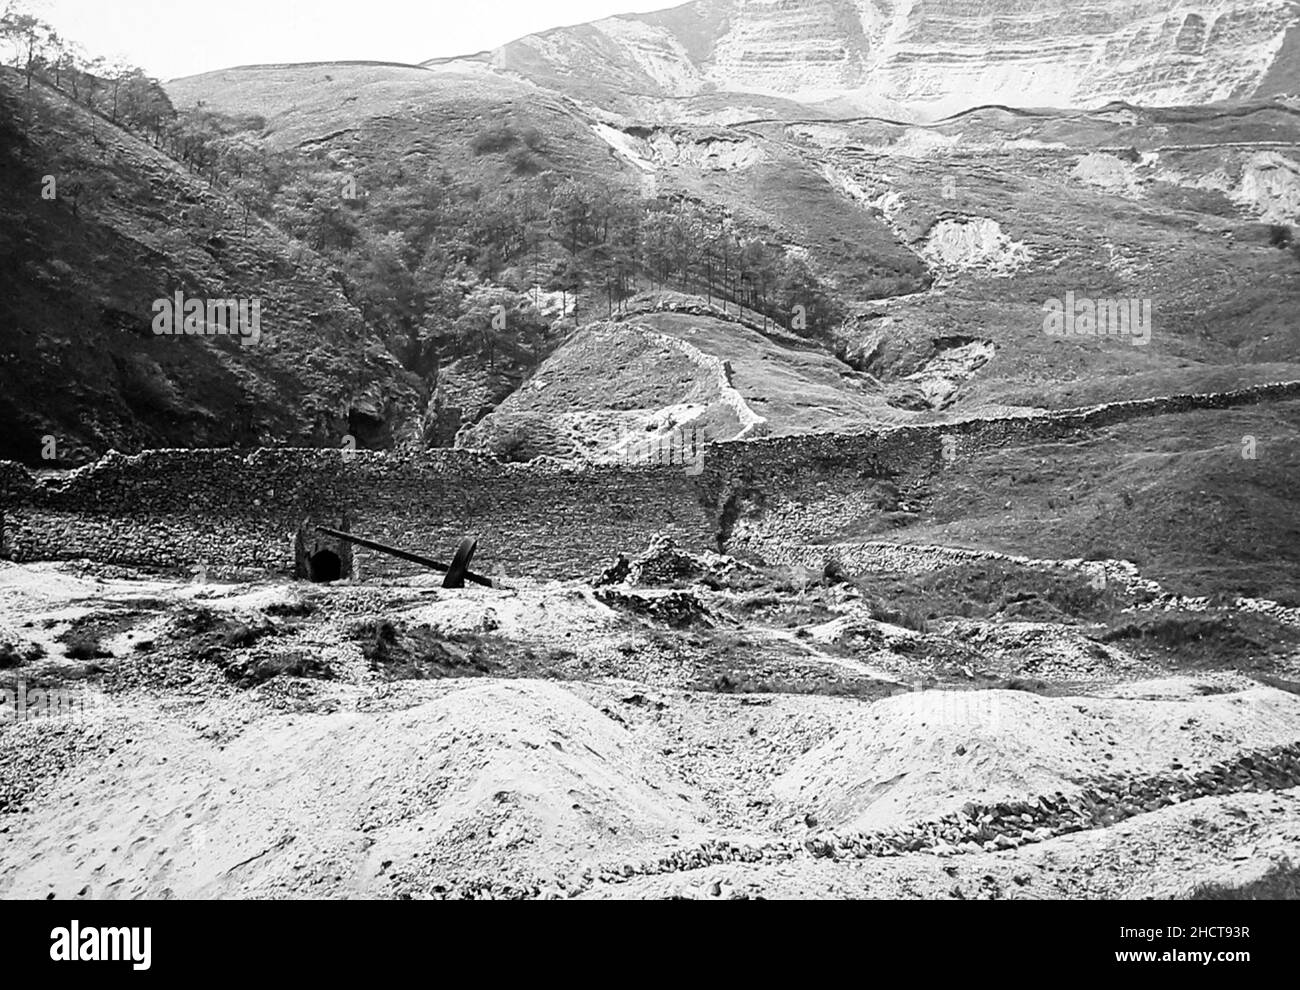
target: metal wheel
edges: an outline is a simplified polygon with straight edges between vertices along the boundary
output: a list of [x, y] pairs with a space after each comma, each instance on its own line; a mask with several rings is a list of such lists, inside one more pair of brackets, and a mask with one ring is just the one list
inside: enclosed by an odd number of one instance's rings
[[466, 537], [461, 541], [445, 576], [442, 587], [450, 589], [464, 588], [466, 576], [477, 546], [477, 539]]

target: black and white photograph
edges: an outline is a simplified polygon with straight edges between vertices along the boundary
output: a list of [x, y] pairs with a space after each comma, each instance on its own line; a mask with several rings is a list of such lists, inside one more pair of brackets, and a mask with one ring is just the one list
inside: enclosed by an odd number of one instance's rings
[[[407, 901], [845, 901], [882, 944], [936, 923], [1036, 945], [1049, 927], [1067, 942], [1054, 965], [1144, 978], [1194, 969], [1247, 980], [1287, 943], [1265, 901], [1300, 900], [1300, 4], [1293, 0], [596, 0], [368, 0], [0, 0], [0, 907], [40, 924], [11, 951], [74, 975], [204, 972], [163, 930], [169, 918], [258, 929], [313, 918], [328, 926], [438, 925], [484, 909]], [[1096, 934], [1069, 936], [1069, 917], [1090, 918]], [[694, 926], [668, 904], [661, 925]]]

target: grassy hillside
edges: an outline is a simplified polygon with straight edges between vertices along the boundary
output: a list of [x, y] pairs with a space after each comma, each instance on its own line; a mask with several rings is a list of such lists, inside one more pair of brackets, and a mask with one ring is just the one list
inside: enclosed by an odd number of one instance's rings
[[[416, 389], [348, 301], [331, 271], [322, 261], [148, 145], [37, 81], [27, 94], [17, 73], [0, 69], [0, 270], [5, 284], [0, 296], [0, 456], [40, 465], [45, 436], [55, 438], [59, 464], [74, 463], [111, 447], [131, 451], [147, 447], [269, 444], [336, 445], [349, 433], [363, 446], [389, 446], [412, 439], [421, 404]], [[261, 299], [262, 339], [252, 347], [230, 337], [154, 335], [152, 302], [180, 291], [188, 297]], [[53, 176], [55, 199], [41, 198], [46, 175]]]
[[1300, 518], [1295, 481], [1300, 475], [1300, 403], [1293, 402], [1219, 411], [1205, 411], [1140, 420], [1059, 442], [1007, 445], [987, 454], [959, 457], [937, 474], [923, 497], [910, 499], [907, 513], [888, 514], [826, 535], [827, 542], [882, 539], [914, 544], [945, 544], [1046, 558], [1114, 558], [1134, 560], [1143, 574], [1182, 594], [1243, 594], [1300, 603]]
[[[598, 279], [612, 261], [569, 251], [554, 216], [555, 190], [571, 179], [634, 212], [650, 201], [725, 225], [736, 241], [762, 244], [769, 260], [797, 261], [832, 301], [794, 341], [725, 322], [682, 323], [680, 314], [645, 317], [656, 332], [690, 331], [701, 353], [732, 362], [735, 387], [776, 432], [798, 432], [1079, 404], [1300, 377], [1300, 330], [1291, 318], [1300, 292], [1300, 261], [1269, 243], [1270, 224], [1300, 204], [1300, 185], [1285, 162], [1300, 159], [1300, 116], [1282, 104], [1150, 109], [1116, 105], [1089, 113], [982, 108], [927, 127], [870, 119], [821, 123], [780, 120], [727, 128], [640, 121], [599, 110], [468, 60], [425, 66], [354, 62], [244, 67], [173, 81], [168, 88], [177, 105], [244, 118], [238, 140], [276, 162], [266, 213], [318, 246], [347, 274], [337, 283], [416, 379], [411, 386], [439, 397], [424, 421], [423, 440], [444, 443], [518, 384], [544, 378], [550, 395], [531, 387], [508, 411], [556, 416], [559, 396], [570, 396], [574, 430], [554, 451], [604, 447], [609, 439], [584, 435], [587, 411], [618, 407], [600, 392], [610, 368], [631, 396], [630, 370], [685, 402], [671, 362], [598, 365], [568, 356], [541, 372], [534, 366], [583, 324], [616, 316], [619, 306]], [[1043, 302], [1066, 295], [1152, 300], [1155, 321], [1150, 345], [1096, 337], [1051, 337], [1043, 332]], [[253, 282], [270, 267], [232, 254], [270, 230], [253, 219], [256, 236], [222, 236], [224, 256], [190, 252], [186, 264], [210, 266], [209, 283], [225, 282], [224, 264], [250, 268]], [[207, 442], [223, 434], [207, 425], [207, 410], [156, 398], [168, 415], [167, 443]], [[667, 278], [668, 286], [710, 297], [727, 277], [740, 287], [734, 257], [728, 274], [700, 254], [686, 277]], [[760, 322], [792, 328], [799, 289], [777, 296], [767, 273]], [[387, 399], [374, 393], [352, 421], [389, 443]], [[242, 226], [241, 206], [174, 169], [224, 220]], [[629, 279], [629, 290], [662, 289], [665, 278], [648, 261]], [[497, 302], [512, 310], [509, 334], [492, 334], [485, 326]], [[333, 399], [310, 411], [312, 424], [349, 418]], [[345, 298], [339, 305], [301, 305], [304, 314], [355, 314]], [[260, 429], [282, 436], [296, 415], [282, 410]], [[306, 380], [280, 385], [314, 396], [330, 388]], [[195, 395], [230, 392], [214, 374]], [[273, 285], [302, 304], [300, 288], [279, 277]], [[357, 199], [336, 203], [343, 182], [356, 181]], [[590, 269], [585, 283], [567, 273], [576, 259]], [[307, 436], [327, 436], [333, 426], [311, 426]]]
[[[788, 324], [789, 314], [774, 299], [804, 300], [799, 290], [781, 289], [784, 271], [798, 269], [798, 285], [812, 287], [806, 305], [820, 316], [808, 335], [827, 337], [826, 299], [867, 299], [915, 291], [929, 284], [925, 266], [878, 217], [845, 208], [840, 191], [783, 139], [711, 128], [649, 127], [627, 124], [531, 84], [500, 76], [470, 61], [423, 67], [353, 63], [243, 67], [174, 81], [167, 86], [176, 106], [253, 120], [239, 139], [275, 159], [268, 215], [320, 246], [342, 266], [366, 317], [382, 327], [390, 349], [440, 397], [453, 391], [438, 376], [455, 365], [455, 391], [500, 392], [487, 375], [519, 382], [577, 326], [614, 315], [620, 300], [608, 291], [612, 244], [645, 244], [654, 221], [676, 225], [672, 232], [703, 222], [731, 251], [710, 264], [697, 253], [699, 233], [679, 235], [690, 269], [661, 270], [648, 249], [621, 281], [628, 293], [669, 285], [709, 296], [728, 282], [732, 299], [745, 295]], [[601, 244], [575, 251], [555, 213], [569, 187], [584, 190], [596, 203], [615, 203], [609, 219], [590, 225]], [[481, 404], [447, 401], [434, 410], [425, 439], [442, 442], [483, 413]], [[488, 301], [519, 311], [504, 335], [484, 329]], [[319, 192], [355, 181], [358, 199], [323, 213]], [[762, 260], [740, 270], [743, 246], [761, 245]]]
[[[951, 409], [974, 411], [1005, 406], [1065, 407], [1136, 396], [1221, 388], [1300, 377], [1300, 260], [1270, 243], [1271, 224], [1289, 225], [1300, 217], [1300, 152], [1300, 119], [1276, 106], [1233, 114], [1219, 108], [1029, 116], [986, 110], [935, 128], [904, 128], [873, 123], [791, 128], [792, 134], [858, 193], [856, 208], [886, 217], [906, 243], [926, 258], [937, 281], [932, 291], [861, 307], [846, 335], [860, 367], [888, 381], [915, 372], [940, 339], [958, 337], [988, 339], [997, 352], [959, 394]], [[1151, 300], [1153, 325], [1149, 344], [1096, 336], [1052, 337], [1043, 331], [1045, 301], [1075, 297]], [[960, 255], [959, 235], [989, 221], [1020, 254], [992, 252], [991, 263], [949, 264], [939, 255], [945, 247]]]
[[[655, 196], [687, 198], [728, 214], [741, 234], [808, 251], [814, 271], [848, 300], [912, 292], [928, 283], [924, 266], [877, 217], [845, 209], [841, 195], [794, 147], [761, 133], [685, 127], [653, 127], [584, 107], [563, 96], [491, 72], [470, 61], [415, 68], [345, 63], [238, 68], [171, 81], [166, 88], [179, 109], [197, 106], [229, 114], [255, 114], [265, 119], [265, 128], [255, 139], [266, 149], [307, 154], [341, 173], [358, 173], [393, 187], [414, 186], [426, 175], [440, 170], [507, 195], [526, 179], [503, 152], [476, 150], [475, 139], [493, 124], [506, 123], [518, 131], [533, 127], [542, 136], [535, 167], [582, 180], [598, 177], [634, 201], [646, 195], [650, 175]], [[720, 132], [724, 142], [744, 147], [737, 163], [710, 153]]]
[[879, 384], [841, 363], [813, 343], [771, 326], [764, 332], [758, 314], [733, 311], [726, 315], [691, 297], [673, 293], [649, 293], [632, 301], [624, 318], [585, 325], [541, 365], [530, 379], [485, 419], [458, 438], [458, 445], [491, 449], [523, 461], [542, 456], [592, 460], [653, 459], [662, 444], [679, 444], [694, 432], [700, 443], [757, 434], [770, 436], [860, 430], [874, 423], [906, 421], [913, 415], [890, 407]]
[[652, 311], [632, 318], [637, 324], [682, 341], [709, 357], [729, 363], [731, 383], [749, 408], [766, 421], [767, 435], [776, 436], [821, 432], [855, 432], [870, 424], [907, 421], [909, 414], [889, 407], [878, 384], [797, 338], [770, 330], [767, 334], [730, 320]]

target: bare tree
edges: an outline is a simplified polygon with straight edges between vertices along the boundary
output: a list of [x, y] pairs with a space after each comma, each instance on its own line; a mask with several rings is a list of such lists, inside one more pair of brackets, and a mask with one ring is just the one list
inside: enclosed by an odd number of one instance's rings
[[0, 37], [13, 46], [15, 53], [15, 66], [25, 71], [26, 85], [30, 90], [32, 79], [38, 64], [44, 60], [58, 44], [58, 35], [50, 25], [34, 15], [24, 11], [13, 3], [8, 3], [0, 17]]

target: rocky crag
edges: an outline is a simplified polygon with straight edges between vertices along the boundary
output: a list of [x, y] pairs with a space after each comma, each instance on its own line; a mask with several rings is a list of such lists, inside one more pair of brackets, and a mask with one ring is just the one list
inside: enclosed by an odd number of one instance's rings
[[494, 70], [602, 103], [636, 107], [639, 99], [709, 98], [719, 93], [745, 93], [804, 103], [935, 116], [983, 104], [1087, 106], [1119, 99], [1148, 104], [1197, 103], [1280, 93], [1290, 82], [1282, 66], [1298, 20], [1293, 0], [1176, 3], [1164, 0], [1129, 2], [1043, 0], [1028, 7], [1014, 0], [967, 3], [908, 0], [698, 0], [669, 10], [619, 16], [531, 35], [476, 57]]

